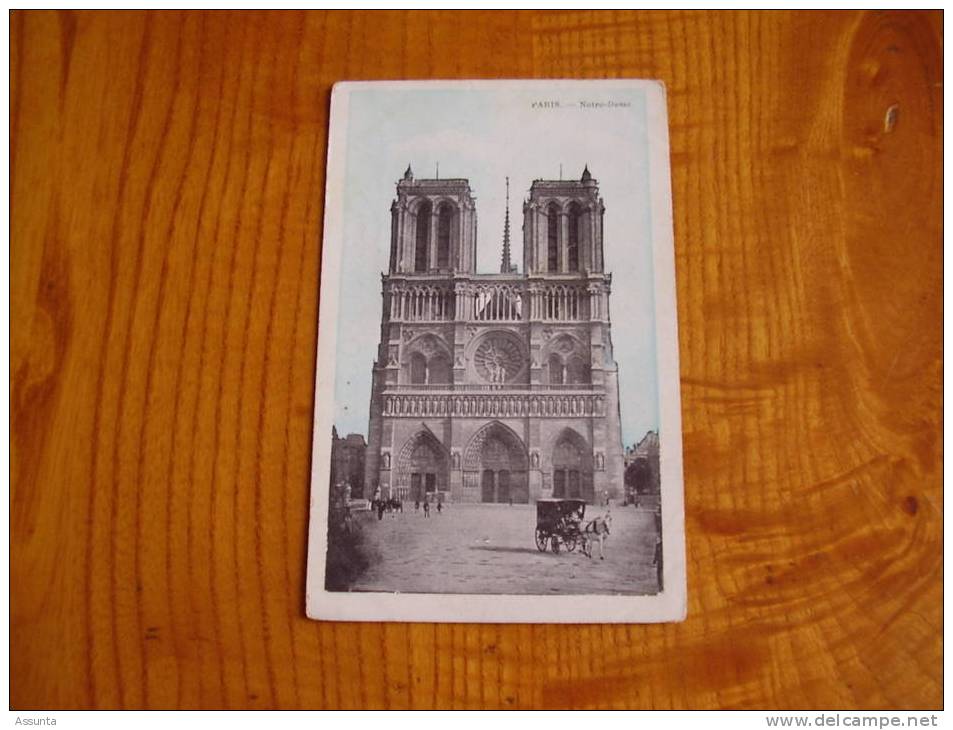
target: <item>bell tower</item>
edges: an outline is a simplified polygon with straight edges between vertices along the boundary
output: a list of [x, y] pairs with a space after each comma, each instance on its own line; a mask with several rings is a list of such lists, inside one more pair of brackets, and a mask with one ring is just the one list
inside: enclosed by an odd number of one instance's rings
[[416, 179], [409, 164], [403, 176], [397, 184], [397, 196], [391, 207], [390, 273], [404, 275], [427, 274], [474, 273], [476, 262], [476, 218], [475, 201], [467, 179]]
[[604, 272], [603, 241], [604, 202], [599, 195], [598, 184], [586, 166], [579, 180], [535, 180], [532, 184], [529, 198], [524, 204], [524, 271], [531, 275], [554, 274], [599, 274]]

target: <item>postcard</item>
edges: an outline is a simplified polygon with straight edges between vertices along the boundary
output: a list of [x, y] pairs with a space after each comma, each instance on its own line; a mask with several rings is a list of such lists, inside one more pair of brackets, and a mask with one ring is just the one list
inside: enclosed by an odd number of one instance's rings
[[665, 90], [661, 82], [637, 80], [528, 80], [524, 81], [344, 82], [332, 94], [321, 274], [306, 608], [314, 619], [361, 621], [627, 623], [683, 620], [686, 594], [679, 375], [671, 189]]

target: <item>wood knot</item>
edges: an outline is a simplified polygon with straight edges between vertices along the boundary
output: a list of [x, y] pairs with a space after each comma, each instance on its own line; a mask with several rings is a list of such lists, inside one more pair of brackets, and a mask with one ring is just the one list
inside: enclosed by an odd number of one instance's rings
[[918, 511], [918, 501], [914, 495], [908, 495], [903, 502], [903, 508], [910, 516], [914, 516]]

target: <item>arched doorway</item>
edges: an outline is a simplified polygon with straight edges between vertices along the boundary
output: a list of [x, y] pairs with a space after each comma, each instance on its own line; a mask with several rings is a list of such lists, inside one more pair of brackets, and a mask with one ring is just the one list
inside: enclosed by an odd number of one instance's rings
[[525, 449], [519, 437], [510, 429], [495, 421], [484, 427], [474, 435], [467, 447], [464, 460], [465, 483], [479, 480], [480, 501], [487, 503], [528, 503], [529, 499], [527, 483], [527, 458]]
[[421, 431], [411, 437], [402, 449], [398, 460], [395, 478], [395, 496], [402, 500], [421, 501], [425, 499], [436, 499], [443, 493], [442, 497], [446, 500], [449, 496], [449, 472], [446, 451], [437, 439], [427, 431]]
[[592, 459], [589, 447], [583, 438], [573, 430], [565, 429], [556, 440], [552, 454], [552, 498], [566, 498], [583, 499], [590, 503], [594, 501]]

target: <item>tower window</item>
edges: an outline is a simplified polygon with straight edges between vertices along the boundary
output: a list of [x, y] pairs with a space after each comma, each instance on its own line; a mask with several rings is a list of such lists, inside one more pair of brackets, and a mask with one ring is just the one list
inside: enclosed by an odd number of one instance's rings
[[564, 369], [563, 364], [558, 355], [554, 354], [550, 356], [548, 363], [549, 371], [549, 381], [551, 385], [560, 385], [564, 384]]
[[450, 362], [445, 358], [438, 355], [428, 362], [428, 384], [448, 384], [452, 381]]
[[548, 220], [548, 272], [557, 272], [559, 268], [558, 234], [559, 218], [559, 212], [556, 204], [550, 204], [547, 214]]
[[574, 203], [570, 206], [569, 212], [568, 227], [568, 270], [576, 273], [579, 269], [579, 235], [581, 212], [579, 206]]
[[410, 383], [416, 385], [425, 384], [427, 380], [427, 366], [425, 358], [420, 353], [416, 353], [411, 357], [410, 364]]
[[398, 216], [396, 210], [392, 214], [391, 239], [391, 245], [389, 265], [390, 272], [393, 273], [397, 271], [397, 252], [398, 230]]
[[414, 271], [419, 273], [426, 272], [428, 268], [428, 252], [430, 241], [430, 227], [431, 223], [432, 207], [429, 202], [423, 202], [418, 209], [416, 217], [416, 239]]
[[439, 207], [438, 219], [437, 242], [437, 268], [445, 269], [450, 267], [450, 245], [451, 225], [453, 213], [452, 209], [448, 204], [444, 204]]
[[572, 356], [566, 366], [566, 382], [572, 384], [582, 384], [590, 382], [591, 376], [587, 364], [578, 357]]

